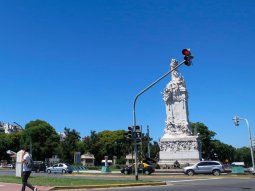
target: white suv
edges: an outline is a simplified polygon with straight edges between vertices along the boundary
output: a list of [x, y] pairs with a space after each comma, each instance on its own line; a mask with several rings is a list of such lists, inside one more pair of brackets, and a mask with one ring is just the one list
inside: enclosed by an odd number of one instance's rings
[[60, 164], [56, 164], [51, 167], [48, 167], [46, 170], [46, 171], [48, 174], [53, 173], [63, 173], [61, 174], [67, 173], [71, 174], [73, 171], [73, 170], [70, 164], [64, 163], [58, 163]]
[[188, 166], [184, 168], [183, 169], [185, 174], [190, 175], [188, 176], [193, 176], [195, 174], [212, 174], [216, 176], [219, 176], [223, 171], [224, 173], [224, 168], [222, 164], [218, 161], [201, 161], [196, 164], [192, 166]]

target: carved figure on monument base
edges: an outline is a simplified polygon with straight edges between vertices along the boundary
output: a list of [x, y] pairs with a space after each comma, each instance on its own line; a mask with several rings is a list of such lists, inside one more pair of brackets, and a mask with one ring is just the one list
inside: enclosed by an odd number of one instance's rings
[[188, 126], [188, 123], [185, 121], [178, 122], [174, 123], [171, 121], [167, 121], [166, 124], [166, 128], [164, 130], [164, 134], [166, 135], [170, 135], [167, 137], [173, 137], [180, 136], [182, 137], [191, 135], [191, 132]]
[[160, 151], [175, 151], [173, 152], [180, 151], [187, 151], [196, 150], [198, 149], [198, 145], [197, 141], [167, 141], [169, 142], [165, 141], [167, 142], [160, 142], [159, 147], [160, 145]]

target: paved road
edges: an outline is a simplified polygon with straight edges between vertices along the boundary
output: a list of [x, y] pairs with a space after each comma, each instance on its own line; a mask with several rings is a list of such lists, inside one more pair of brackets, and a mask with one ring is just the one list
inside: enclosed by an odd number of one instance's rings
[[[111, 190], [116, 191], [118, 190], [123, 191], [144, 191], [142, 190], [151, 191], [202, 191], [234, 191], [255, 190], [255, 176], [249, 175], [238, 176], [228, 175], [222, 175], [217, 177], [210, 175], [198, 175], [190, 177], [183, 175], [158, 175], [154, 174], [149, 176], [139, 176], [139, 179], [146, 180], [153, 180], [166, 181], [167, 185], [165, 186], [138, 187], [120, 188], [96, 189], [90, 189], [96, 191], [107, 191]], [[134, 179], [134, 176], [131, 175], [127, 176], [120, 174], [111, 174], [107, 175], [103, 174], [93, 174], [79, 175], [75, 174], [69, 175], [56, 174], [52, 174], [49, 176], [60, 177], [76, 178], [93, 179], [120, 179], [118, 180], [127, 179]], [[0, 171], [0, 175], [9, 175], [14, 174], [14, 171]], [[48, 174], [44, 173], [33, 173], [33, 176], [48, 176]], [[4, 185], [0, 182], [0, 191], [5, 190]], [[78, 191], [84, 191], [87, 189], [81, 189]]]
[[[255, 191], [255, 179], [251, 177], [243, 178], [230, 178], [218, 177], [220, 178], [198, 179], [186, 179], [172, 180], [168, 180], [166, 186], [161, 186], [139, 187], [119, 188], [97, 189], [89, 189], [92, 191], [111, 191], [109, 190], [116, 191], [169, 191], [243, 191], [248, 190]], [[81, 189], [79, 190], [75, 190], [78, 191], [86, 191], [86, 189]]]

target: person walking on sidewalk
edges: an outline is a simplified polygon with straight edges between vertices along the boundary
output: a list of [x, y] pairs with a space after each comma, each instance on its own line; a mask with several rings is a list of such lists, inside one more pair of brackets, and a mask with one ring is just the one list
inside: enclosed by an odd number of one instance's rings
[[33, 162], [31, 154], [28, 152], [30, 151], [28, 147], [25, 147], [24, 150], [22, 158], [23, 167], [22, 176], [22, 187], [21, 191], [25, 191], [26, 187], [26, 186], [30, 188], [30, 189], [34, 191], [38, 191], [38, 189], [30, 184], [29, 182], [28, 184], [28, 179], [31, 173], [32, 169], [32, 164]]

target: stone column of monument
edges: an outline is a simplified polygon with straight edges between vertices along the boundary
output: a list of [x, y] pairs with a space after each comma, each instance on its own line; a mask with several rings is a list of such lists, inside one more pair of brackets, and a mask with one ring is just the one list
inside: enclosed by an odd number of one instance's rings
[[[163, 93], [163, 99], [166, 105], [166, 111], [167, 117], [166, 122], [166, 126], [164, 130], [164, 134], [159, 143], [160, 148], [159, 159], [159, 166], [172, 165], [177, 160], [181, 164], [193, 164], [199, 161], [200, 155], [199, 151], [198, 136], [196, 135], [192, 135], [190, 128], [188, 114], [188, 94], [184, 78], [178, 73], [178, 70], [176, 70], [171, 73], [171, 81], [167, 85]], [[176, 67], [179, 63], [174, 59], [172, 59], [170, 67], [172, 69]]]

